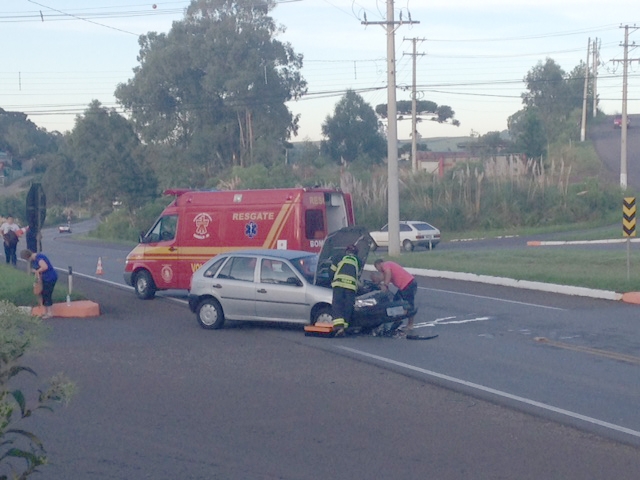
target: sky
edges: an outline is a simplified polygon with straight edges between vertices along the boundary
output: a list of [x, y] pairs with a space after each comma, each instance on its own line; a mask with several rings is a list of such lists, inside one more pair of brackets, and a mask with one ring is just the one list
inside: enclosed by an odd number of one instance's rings
[[[394, 21], [404, 21], [395, 29], [397, 100], [410, 100], [413, 71], [413, 39], [416, 39], [416, 70], [417, 98], [451, 106], [461, 126], [425, 121], [417, 126], [422, 138], [480, 135], [507, 129], [507, 118], [522, 108], [521, 95], [526, 89], [523, 79], [535, 65], [551, 57], [567, 73], [587, 58], [587, 47], [596, 37], [600, 43], [597, 88], [601, 109], [607, 114], [622, 113], [624, 25], [628, 25], [629, 44], [640, 44], [640, 9], [637, 0], [620, 0], [606, 3], [596, 0], [394, 0]], [[33, 123], [50, 131], [70, 132], [76, 119], [94, 99], [124, 114], [113, 95], [116, 87], [133, 77], [132, 69], [137, 66], [138, 36], [150, 32], [169, 32], [173, 22], [181, 20], [190, 1], [86, 0], [1, 0], [0, 13], [0, 109], [25, 112]], [[302, 74], [308, 83], [308, 94], [287, 106], [300, 117], [299, 133], [291, 141], [322, 140], [321, 126], [348, 88], [357, 91], [372, 107], [387, 102], [387, 33], [379, 23], [386, 19], [387, 0], [279, 0], [271, 15], [286, 30], [276, 37], [304, 56]], [[629, 47], [627, 113], [640, 113], [640, 48]], [[398, 121], [398, 138], [409, 139], [410, 120]]]

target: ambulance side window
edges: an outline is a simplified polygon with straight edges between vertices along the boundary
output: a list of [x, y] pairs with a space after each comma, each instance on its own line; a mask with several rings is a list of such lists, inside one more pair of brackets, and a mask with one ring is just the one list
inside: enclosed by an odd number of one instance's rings
[[160, 218], [144, 239], [146, 243], [155, 243], [161, 241], [170, 241], [175, 239], [178, 216], [176, 215], [168, 215]]
[[307, 210], [305, 213], [305, 233], [307, 239], [321, 239], [325, 238], [324, 214], [322, 210]]

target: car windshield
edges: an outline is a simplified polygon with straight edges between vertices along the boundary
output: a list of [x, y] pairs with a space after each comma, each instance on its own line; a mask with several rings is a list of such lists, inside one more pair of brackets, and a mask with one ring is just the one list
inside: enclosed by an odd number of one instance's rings
[[416, 229], [421, 231], [434, 230], [435, 228], [429, 224], [425, 222], [426, 223], [414, 223], [413, 225]]
[[305, 278], [308, 282], [313, 283], [315, 274], [317, 268], [318, 262], [318, 255], [312, 254], [307, 256], [291, 259], [291, 263]]

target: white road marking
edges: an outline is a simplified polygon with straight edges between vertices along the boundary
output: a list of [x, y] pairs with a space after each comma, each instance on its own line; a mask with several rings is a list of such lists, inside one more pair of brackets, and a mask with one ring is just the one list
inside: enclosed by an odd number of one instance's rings
[[451, 317], [446, 317], [429, 321], [421, 322], [414, 324], [414, 328], [435, 327], [433, 326], [440, 325], [461, 324], [489, 320], [494, 317], [479, 317], [460, 320], [454, 320], [458, 317], [453, 316]]
[[611, 423], [554, 406], [512, 394], [485, 386], [432, 371], [394, 360], [347, 347], [341, 346], [337, 346], [339, 348], [361, 356], [366, 357], [390, 364], [450, 382], [478, 390], [501, 397], [545, 410], [563, 415], [595, 425], [640, 438], [640, 432], [632, 429]]
[[444, 290], [422, 287], [418, 287], [418, 289], [426, 290], [443, 293], [466, 296], [476, 298], [486, 299], [491, 300], [497, 301], [505, 303], [511, 303], [521, 305], [536, 307], [554, 310], [563, 311], [566, 309], [560, 308], [543, 305], [517, 301], [509, 300], [493, 297], [478, 295], [452, 291]]
[[475, 317], [477, 318], [473, 318], [461, 320], [455, 320], [445, 321], [445, 319], [436, 319], [433, 323], [438, 325], [461, 324], [474, 322], [490, 320], [492, 317]]

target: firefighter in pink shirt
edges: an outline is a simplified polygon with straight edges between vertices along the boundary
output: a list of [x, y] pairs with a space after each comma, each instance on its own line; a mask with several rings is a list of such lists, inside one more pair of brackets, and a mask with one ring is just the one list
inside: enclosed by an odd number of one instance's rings
[[[414, 277], [401, 266], [395, 262], [378, 259], [374, 263], [376, 270], [382, 274], [383, 278], [381, 285], [383, 289], [388, 289], [389, 284], [393, 284], [398, 290], [395, 295], [394, 300], [402, 299], [409, 303], [411, 311], [415, 311], [415, 297], [417, 290], [417, 283]], [[414, 315], [408, 318], [407, 327], [407, 331], [413, 330], [414, 321]]]

